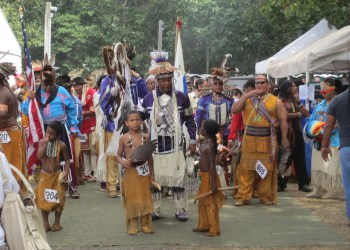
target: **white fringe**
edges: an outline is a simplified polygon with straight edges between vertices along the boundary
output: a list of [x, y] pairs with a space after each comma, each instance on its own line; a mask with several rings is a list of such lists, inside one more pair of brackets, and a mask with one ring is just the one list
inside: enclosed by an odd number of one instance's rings
[[342, 177], [341, 175], [337, 175], [333, 176], [319, 170], [312, 170], [311, 173], [311, 185], [314, 186], [320, 186], [328, 191], [336, 191], [334, 192], [342, 191], [343, 189], [342, 181]]

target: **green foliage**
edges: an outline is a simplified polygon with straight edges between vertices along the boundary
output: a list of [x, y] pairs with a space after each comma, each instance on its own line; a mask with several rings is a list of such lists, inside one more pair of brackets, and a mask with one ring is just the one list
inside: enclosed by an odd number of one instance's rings
[[[256, 62], [267, 58], [295, 39], [325, 17], [331, 24], [339, 28], [349, 24], [349, 0], [320, 1], [314, 0], [165, 0], [53, 0], [52, 5], [58, 7], [58, 11], [54, 15], [52, 21], [52, 52], [56, 54], [56, 65], [60, 67], [62, 73], [68, 72], [74, 69], [84, 68], [87, 73], [104, 67], [101, 52], [103, 46], [125, 40], [129, 43], [135, 45], [137, 50], [137, 55], [132, 64], [141, 74], [146, 73], [150, 65], [149, 52], [157, 48], [158, 20], [165, 21], [163, 33], [163, 49], [169, 52], [170, 61], [174, 61], [175, 33], [176, 16], [180, 16], [183, 23], [181, 33], [185, 63], [192, 73], [205, 73], [206, 48], [209, 48], [210, 67], [220, 66], [225, 54], [230, 53], [234, 57], [228, 61], [228, 66], [238, 67], [244, 75], [254, 73], [254, 67]], [[33, 59], [43, 59], [43, 45], [45, 1], [39, 0], [2, 0], [0, 6], [8, 19], [21, 45], [22, 44], [21, 31], [18, 12], [19, 5], [24, 2], [26, 9], [25, 18], [28, 41]]]

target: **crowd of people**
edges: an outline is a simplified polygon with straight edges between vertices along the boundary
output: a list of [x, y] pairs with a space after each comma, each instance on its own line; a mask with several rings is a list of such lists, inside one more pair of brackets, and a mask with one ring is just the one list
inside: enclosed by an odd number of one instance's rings
[[[2, 64], [0, 68], [0, 137], [2, 144], [1, 160], [6, 159], [26, 176], [33, 175], [38, 183], [36, 190], [36, 205], [41, 209], [46, 231], [61, 231], [60, 217], [64, 208], [66, 191], [71, 198], [81, 198], [77, 188], [87, 182], [98, 182], [100, 190], [106, 192], [108, 198], [122, 197], [128, 234], [135, 235], [139, 229], [147, 235], [153, 232], [152, 221], [162, 218], [161, 207], [162, 196], [172, 193], [175, 203], [175, 218], [180, 221], [188, 221], [188, 179], [197, 180], [198, 223], [193, 232], [204, 232], [207, 237], [220, 236], [219, 210], [228, 196], [232, 196], [234, 206], [248, 205], [252, 198], [258, 198], [263, 205], [277, 205], [277, 193], [285, 191], [292, 176], [297, 182], [299, 191], [308, 193], [305, 197], [329, 199], [340, 198], [345, 191], [346, 213], [350, 221], [350, 167], [349, 90], [344, 90], [339, 80], [327, 78], [320, 83], [322, 99], [310, 112], [299, 98], [298, 81], [288, 80], [277, 86], [272, 87], [267, 76], [261, 73], [246, 82], [242, 90], [227, 83], [228, 74], [225, 69], [214, 68], [209, 78], [188, 79], [189, 94], [174, 89], [173, 81], [175, 68], [164, 58], [158, 58], [151, 67], [146, 80], [134, 69], [127, 68], [128, 73], [122, 77], [107, 65], [107, 73], [95, 78], [79, 76], [72, 78], [67, 75], [56, 76], [54, 65], [48, 61], [33, 63], [36, 85], [35, 91], [20, 90], [14, 93], [7, 83], [8, 76], [16, 72], [11, 64]], [[44, 126], [44, 138], [36, 145], [39, 163], [36, 169], [27, 169], [26, 161], [29, 124], [33, 118], [31, 106], [37, 103]], [[199, 158], [194, 175], [189, 175], [189, 170], [194, 163], [185, 158]], [[54, 225], [49, 224], [48, 217], [50, 212], [56, 212]], [[136, 150], [143, 160], [137, 160], [133, 154]], [[16, 177], [22, 192], [26, 189]], [[125, 79], [129, 79], [129, 85], [123, 85]], [[52, 192], [51, 198], [47, 198], [47, 192]], [[306, 118], [306, 125], [301, 125]], [[311, 166], [310, 174], [307, 166]]]

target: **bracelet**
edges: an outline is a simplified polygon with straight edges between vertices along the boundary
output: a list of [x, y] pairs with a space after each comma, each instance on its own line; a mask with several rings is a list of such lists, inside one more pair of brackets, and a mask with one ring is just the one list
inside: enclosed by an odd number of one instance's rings
[[329, 146], [323, 146], [323, 144], [321, 148], [329, 148]]
[[304, 107], [303, 106], [303, 104], [301, 103], [297, 106], [300, 108]]

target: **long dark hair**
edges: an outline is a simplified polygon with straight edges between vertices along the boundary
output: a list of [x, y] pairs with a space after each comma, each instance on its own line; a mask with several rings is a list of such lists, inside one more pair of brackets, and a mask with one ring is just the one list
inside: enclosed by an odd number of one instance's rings
[[207, 121], [206, 119], [203, 125], [205, 130], [207, 134], [210, 138], [212, 141], [214, 145], [213, 153], [216, 155], [217, 153], [217, 142], [216, 135], [219, 131], [220, 128], [218, 124], [215, 120], [209, 119]]
[[291, 92], [292, 82], [291, 80], [287, 80], [283, 82], [280, 88], [279, 94], [279, 98], [282, 100], [286, 100], [291, 96]]

